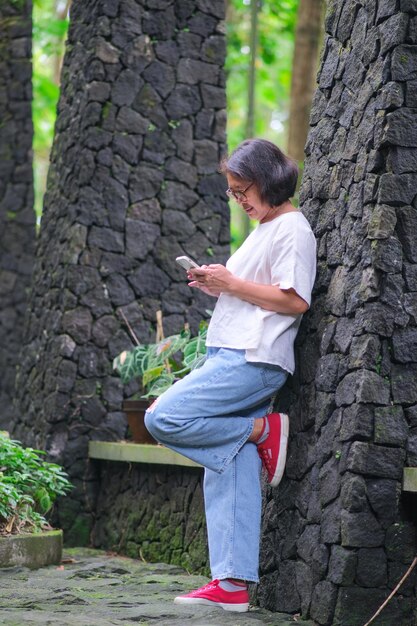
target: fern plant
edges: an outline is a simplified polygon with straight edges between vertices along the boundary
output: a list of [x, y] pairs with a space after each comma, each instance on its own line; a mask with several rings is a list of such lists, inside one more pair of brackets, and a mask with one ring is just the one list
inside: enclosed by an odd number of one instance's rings
[[205, 345], [208, 323], [203, 320], [200, 324], [198, 333], [196, 337], [191, 337], [190, 331], [186, 329], [179, 334], [173, 335], [153, 344], [140, 345], [129, 351], [124, 351], [113, 360], [113, 367], [118, 373], [125, 384], [134, 378], [141, 377], [142, 387], [145, 393], [142, 398], [158, 397], [171, 386], [174, 382], [202, 364], [205, 359], [206, 351]]
[[46, 452], [23, 447], [18, 441], [12, 440], [0, 432], [0, 534], [8, 534], [26, 531], [31, 532], [50, 528], [45, 516], [50, 510], [57, 496], [66, 494], [72, 487], [65, 472], [58, 465], [44, 461], [41, 457]]

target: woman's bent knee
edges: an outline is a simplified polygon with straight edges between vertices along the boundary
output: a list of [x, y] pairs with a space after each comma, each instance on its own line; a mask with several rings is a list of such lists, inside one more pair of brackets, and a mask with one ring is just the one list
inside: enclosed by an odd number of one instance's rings
[[146, 411], [144, 421], [145, 421], [145, 425], [147, 429], [155, 439], [160, 440], [160, 433], [161, 429], [155, 411], [151, 411]]
[[179, 425], [174, 418], [159, 410], [155, 407], [151, 407], [145, 414], [145, 426], [155, 439], [162, 443], [169, 439], [178, 431]]

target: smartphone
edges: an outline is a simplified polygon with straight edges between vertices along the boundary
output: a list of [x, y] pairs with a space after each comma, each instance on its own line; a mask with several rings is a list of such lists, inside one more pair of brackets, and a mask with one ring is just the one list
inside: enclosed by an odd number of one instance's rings
[[193, 260], [187, 256], [180, 256], [176, 258], [176, 262], [187, 271], [190, 269], [195, 268], [199, 268], [200, 266]]

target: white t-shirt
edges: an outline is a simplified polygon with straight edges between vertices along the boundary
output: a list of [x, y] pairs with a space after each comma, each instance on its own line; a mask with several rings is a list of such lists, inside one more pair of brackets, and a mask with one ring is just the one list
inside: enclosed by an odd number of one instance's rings
[[[316, 270], [316, 241], [308, 221], [300, 211], [292, 211], [281, 215], [271, 221], [258, 225], [241, 246], [229, 259], [226, 266], [232, 273], [243, 279], [266, 285], [277, 285], [283, 289], [292, 289], [310, 305]], [[218, 299], [209, 326], [206, 344], [213, 347], [222, 347], [246, 350], [246, 361], [278, 365], [292, 374], [294, 370], [294, 342], [302, 316], [277, 313], [267, 310], [223, 292]]]

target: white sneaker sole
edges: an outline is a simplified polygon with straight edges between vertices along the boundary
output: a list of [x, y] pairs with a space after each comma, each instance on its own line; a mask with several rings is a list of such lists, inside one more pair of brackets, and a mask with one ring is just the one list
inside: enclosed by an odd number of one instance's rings
[[202, 598], [188, 598], [179, 596], [181, 597], [175, 597], [174, 602], [175, 604], [190, 605], [207, 605], [220, 607], [226, 611], [235, 612], [247, 612], [249, 607], [249, 603], [232, 604], [226, 603], [217, 602]]
[[286, 463], [287, 451], [289, 432], [289, 419], [287, 414], [280, 413], [281, 421], [280, 448], [277, 466], [273, 477], [269, 483], [271, 487], [276, 487], [281, 482], [284, 472]]

